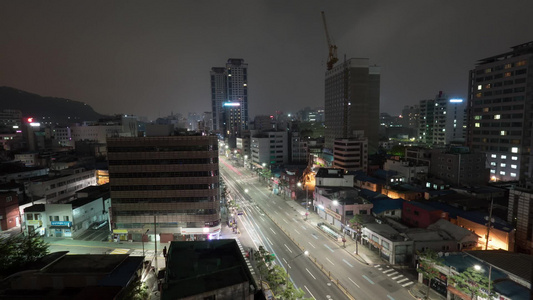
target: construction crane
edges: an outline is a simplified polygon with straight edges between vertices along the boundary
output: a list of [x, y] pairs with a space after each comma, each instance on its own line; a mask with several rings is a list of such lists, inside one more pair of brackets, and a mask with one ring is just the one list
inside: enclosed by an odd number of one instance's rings
[[329, 54], [328, 52], [327, 70], [331, 70], [332, 69], [334, 64], [338, 61], [337, 54], [337, 46], [333, 44], [329, 35], [324, 11], [321, 12], [324, 27], [328, 46]]

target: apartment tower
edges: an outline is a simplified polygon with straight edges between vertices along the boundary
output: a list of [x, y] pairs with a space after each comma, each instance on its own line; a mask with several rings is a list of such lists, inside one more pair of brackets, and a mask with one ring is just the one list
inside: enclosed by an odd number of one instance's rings
[[112, 227], [116, 230], [125, 230], [134, 238], [150, 229], [149, 235], [154, 233], [154, 222], [157, 232], [165, 241], [174, 240], [203, 240], [217, 237], [221, 229], [220, 218], [218, 150], [218, 142], [216, 136], [188, 136], [134, 137], [108, 138], [107, 142], [112, 205], [110, 215]]
[[355, 131], [364, 131], [364, 136], [368, 138], [368, 149], [369, 153], [376, 153], [378, 146], [378, 140], [380, 99], [380, 68], [376, 66], [369, 66], [369, 59], [363, 58], [352, 58], [326, 72], [325, 87], [325, 148], [332, 152], [334, 145], [334, 140], [338, 139], [353, 138]]
[[211, 69], [211, 96], [213, 119], [213, 130], [223, 137], [234, 136], [238, 136], [244, 130], [248, 130], [248, 112], [247, 71], [248, 65], [243, 59], [235, 58], [229, 58], [225, 67], [215, 67]]
[[474, 69], [470, 71], [469, 82], [468, 115], [468, 125], [467, 142], [471, 148], [486, 153], [492, 180], [514, 181], [519, 180], [531, 185], [533, 170], [533, 160], [531, 156], [533, 127], [533, 77], [530, 72], [533, 68], [533, 41], [513, 47], [511, 51], [480, 60]]

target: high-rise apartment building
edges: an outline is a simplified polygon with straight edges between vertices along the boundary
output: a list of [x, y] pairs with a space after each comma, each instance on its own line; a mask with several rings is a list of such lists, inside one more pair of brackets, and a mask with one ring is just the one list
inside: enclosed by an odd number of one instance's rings
[[469, 81], [468, 115], [468, 143], [471, 148], [485, 152], [490, 165], [491, 179], [496, 180], [513, 181], [517, 180], [531, 182], [533, 173], [533, 160], [531, 156], [533, 144], [533, 77], [530, 72], [533, 68], [533, 41], [525, 44], [512, 47], [512, 51], [480, 60], [474, 69], [470, 71]]
[[368, 157], [367, 142], [367, 138], [361, 137], [353, 137], [355, 138], [340, 139], [336, 139], [334, 142], [333, 156], [334, 154], [333, 167], [335, 168], [339, 168], [343, 169], [347, 171], [352, 171], [361, 170], [367, 172]]
[[451, 98], [440, 90], [434, 99], [424, 100], [420, 100], [419, 111], [419, 140], [424, 143], [431, 146], [443, 146], [453, 142], [465, 142], [465, 131], [466, 127], [465, 120], [466, 103], [463, 99]]
[[113, 230], [127, 230], [128, 235], [139, 236], [149, 229], [153, 235], [153, 224], [156, 223], [157, 231], [166, 240], [201, 240], [217, 237], [221, 229], [220, 218], [218, 150], [218, 141], [216, 136], [188, 136], [135, 137], [111, 138], [107, 139], [110, 183], [112, 205], [110, 214]]
[[369, 154], [377, 151], [378, 143], [380, 98], [380, 67], [369, 65], [369, 59], [363, 58], [352, 58], [326, 72], [325, 87], [325, 149], [333, 150], [335, 139], [349, 138], [354, 137], [354, 131], [364, 131], [364, 136], [368, 138], [368, 144]]
[[248, 130], [248, 90], [247, 83], [248, 81], [247, 74], [248, 65], [243, 59], [229, 58], [225, 67], [215, 67], [211, 69], [211, 97], [213, 117], [213, 130], [225, 137], [230, 136], [237, 136], [244, 130]]

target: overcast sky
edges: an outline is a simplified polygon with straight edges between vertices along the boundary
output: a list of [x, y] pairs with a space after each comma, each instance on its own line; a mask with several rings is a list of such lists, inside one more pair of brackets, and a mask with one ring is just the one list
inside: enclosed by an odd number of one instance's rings
[[433, 97], [441, 90], [453, 96], [467, 98], [468, 70], [474, 67], [477, 60], [508, 51], [511, 46], [533, 41], [532, 0], [464, 0], [316, 1], [312, 0], [216, 1], [52, 1], [0, 0], [0, 86], [9, 86], [46, 96], [62, 97], [88, 103], [98, 112], [106, 114], [125, 113], [153, 118], [176, 113], [211, 111], [209, 72], [212, 66], [224, 66], [228, 58], [243, 58], [249, 64], [248, 77], [250, 115], [271, 114], [276, 110], [294, 112], [306, 106], [315, 107], [324, 105], [324, 78], [327, 47], [320, 12], [325, 11], [331, 36], [338, 47], [339, 60], [344, 56], [369, 58], [371, 63], [381, 66], [381, 111], [399, 115], [403, 106]]

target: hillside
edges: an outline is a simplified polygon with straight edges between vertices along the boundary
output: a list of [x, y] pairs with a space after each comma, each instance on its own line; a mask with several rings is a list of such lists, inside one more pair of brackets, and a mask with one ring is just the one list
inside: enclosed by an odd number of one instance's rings
[[17, 109], [21, 111], [23, 118], [34, 117], [39, 122], [66, 124], [96, 120], [105, 116], [94, 111], [91, 106], [78, 101], [68, 99], [51, 97], [45, 97], [9, 87], [0, 87], [0, 110], [7, 109]]

